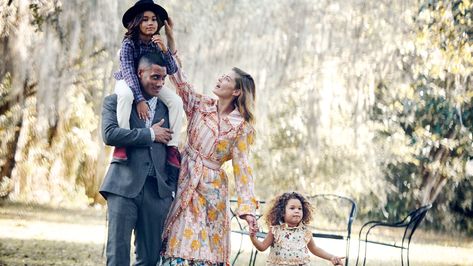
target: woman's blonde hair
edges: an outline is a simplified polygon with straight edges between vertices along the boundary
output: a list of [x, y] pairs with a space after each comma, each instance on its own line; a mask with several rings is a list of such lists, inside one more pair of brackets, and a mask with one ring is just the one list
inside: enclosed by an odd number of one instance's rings
[[255, 116], [254, 114], [256, 93], [255, 90], [255, 84], [253, 79], [251, 75], [242, 70], [235, 67], [231, 69], [239, 76], [235, 80], [236, 85], [234, 89], [241, 90], [240, 95], [235, 99], [234, 103], [245, 120], [246, 121], [253, 125], [255, 124]]

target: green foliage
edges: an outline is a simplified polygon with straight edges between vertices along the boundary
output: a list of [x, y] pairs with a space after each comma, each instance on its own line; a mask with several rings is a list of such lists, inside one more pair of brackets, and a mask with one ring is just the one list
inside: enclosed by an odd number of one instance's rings
[[[468, 228], [468, 232], [473, 233], [473, 228], [462, 221], [467, 213], [466, 208], [456, 208], [455, 213], [450, 206], [461, 206], [466, 204], [471, 206], [471, 200], [464, 197], [464, 190], [456, 189], [459, 184], [463, 187], [471, 185], [471, 180], [465, 172], [465, 165], [473, 156], [473, 119], [473, 85], [471, 77], [473, 66], [473, 36], [471, 30], [473, 26], [472, 15], [473, 4], [469, 1], [430, 1], [421, 8], [415, 20], [417, 30], [413, 34], [412, 39], [399, 49], [402, 57], [402, 70], [407, 81], [405, 85], [380, 83], [376, 92], [376, 104], [372, 113], [374, 119], [380, 123], [380, 133], [385, 136], [400, 134], [409, 144], [408, 149], [396, 155], [396, 163], [387, 165], [386, 172], [387, 179], [396, 187], [396, 195], [390, 196], [386, 206], [387, 212], [399, 217], [399, 212], [405, 212], [417, 205], [436, 201], [430, 219], [438, 227], [448, 228], [452, 226], [450, 216], [464, 225], [452, 225]], [[465, 212], [459, 215], [461, 209]]]

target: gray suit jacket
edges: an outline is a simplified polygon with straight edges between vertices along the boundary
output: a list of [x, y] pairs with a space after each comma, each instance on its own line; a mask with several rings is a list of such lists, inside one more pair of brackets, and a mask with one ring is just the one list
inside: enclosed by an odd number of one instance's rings
[[[166, 172], [166, 144], [151, 141], [151, 133], [149, 128], [145, 128], [145, 121], [138, 118], [135, 104], [133, 105], [130, 120], [130, 129], [119, 128], [116, 115], [117, 97], [115, 94], [105, 97], [102, 109], [102, 134], [105, 144], [113, 146], [126, 147], [128, 159], [126, 162], [112, 161], [99, 191], [105, 198], [108, 192], [129, 198], [135, 198], [141, 190], [144, 184], [151, 164], [155, 167], [157, 177], [158, 193], [161, 198], [170, 197], [177, 187], [177, 180], [171, 180]], [[169, 127], [168, 118], [168, 111], [166, 106], [162, 102], [158, 100], [155, 114], [152, 125], [164, 118], [165, 120], [163, 127]]]

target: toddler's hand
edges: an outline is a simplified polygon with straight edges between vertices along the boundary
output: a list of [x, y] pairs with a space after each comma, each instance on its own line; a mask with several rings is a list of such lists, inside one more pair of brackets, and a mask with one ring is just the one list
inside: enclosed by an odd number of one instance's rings
[[138, 115], [140, 119], [145, 120], [149, 118], [148, 108], [149, 110], [149, 108], [146, 102], [147, 101], [142, 101], [137, 104], [137, 109]]
[[333, 256], [330, 260], [333, 265], [343, 265], [342, 260], [346, 258], [344, 257]]

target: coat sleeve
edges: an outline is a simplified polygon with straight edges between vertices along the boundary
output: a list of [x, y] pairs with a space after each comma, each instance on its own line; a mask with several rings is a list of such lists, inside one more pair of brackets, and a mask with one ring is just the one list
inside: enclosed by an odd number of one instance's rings
[[104, 142], [106, 145], [122, 147], [131, 146], [148, 146], [152, 144], [151, 132], [149, 128], [139, 128], [129, 129], [119, 128], [116, 113], [116, 107], [117, 105], [116, 96], [109, 96], [104, 99], [102, 110], [102, 135]]
[[177, 94], [182, 98], [184, 110], [188, 119], [189, 120], [197, 110], [203, 99], [203, 95], [196, 92], [193, 87], [192, 84], [188, 83], [187, 78], [183, 71], [182, 72], [182, 67], [180, 59], [177, 54], [174, 56], [177, 63], [178, 62], [177, 70], [174, 74], [169, 76], [170, 81], [175, 88]]
[[258, 204], [254, 194], [254, 180], [253, 171], [249, 159], [249, 147], [253, 142], [255, 131], [248, 123], [244, 123], [241, 131], [237, 137], [236, 141], [232, 148], [232, 162], [235, 181], [238, 198], [237, 197], [238, 204], [237, 213], [239, 217], [246, 214], [255, 215]]

